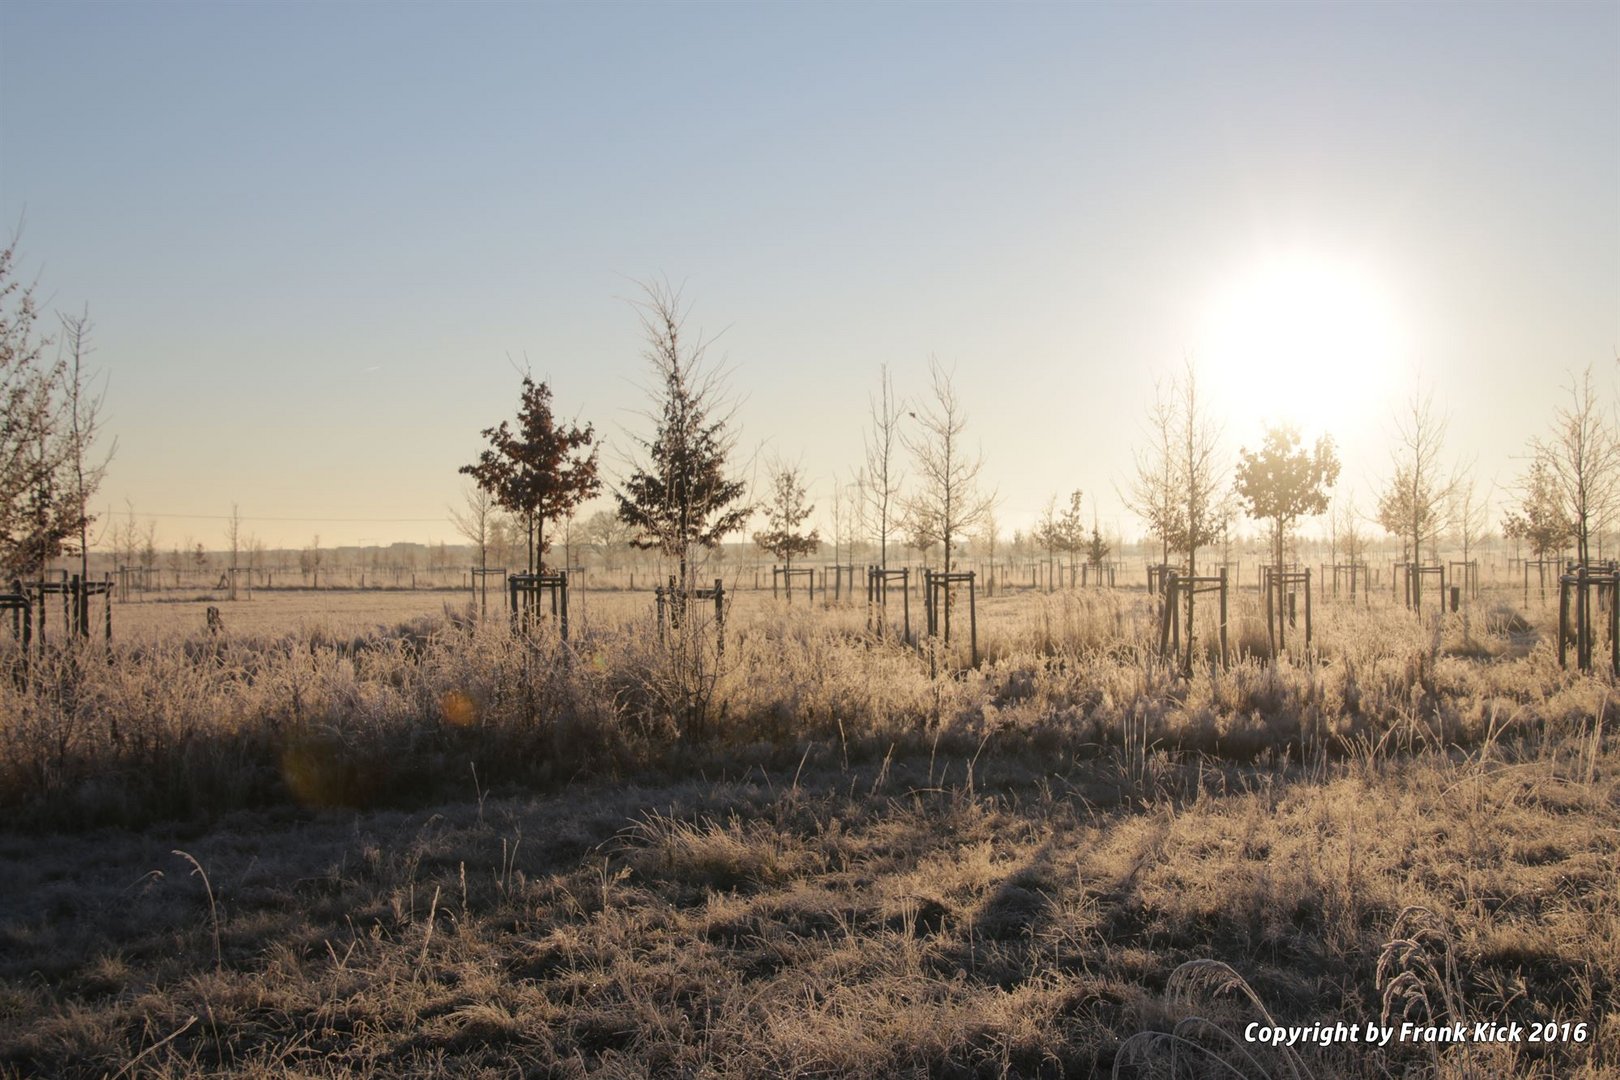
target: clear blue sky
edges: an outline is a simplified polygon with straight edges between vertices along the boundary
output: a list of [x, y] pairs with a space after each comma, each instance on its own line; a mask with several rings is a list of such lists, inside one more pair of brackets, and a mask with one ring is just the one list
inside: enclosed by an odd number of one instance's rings
[[[1620, 342], [1620, 4], [0, 4], [0, 223], [22, 224], [25, 268], [62, 309], [90, 305], [117, 435], [114, 467], [99, 501], [140, 514], [223, 515], [236, 503], [270, 544], [453, 539], [444, 504], [455, 500], [482, 429], [515, 411], [518, 382], [509, 357], [552, 382], [558, 405], [607, 434], [616, 473], [644, 381], [634, 311], [635, 280], [661, 276], [683, 285], [731, 368], [745, 447], [802, 461], [824, 509], [832, 481], [859, 463], [866, 398], [886, 362], [904, 394], [925, 387], [930, 354], [956, 369], [1007, 530], [1028, 524], [1051, 493], [1079, 487], [1129, 536], [1140, 531], [1113, 492], [1128, 470], [1154, 380], [1193, 355], [1224, 414], [1231, 449], [1258, 438], [1260, 415], [1295, 405], [1308, 425], [1328, 427], [1344, 446], [1346, 480], [1364, 509], [1386, 473], [1389, 408], [1420, 372], [1450, 416], [1455, 456], [1475, 461], [1481, 482], [1511, 482], [1525, 438], [1545, 428], [1568, 370], [1594, 364], [1611, 392]], [[1299, 345], [1297, 403], [1253, 393], [1238, 344], [1210, 340], [1235, 283], [1265, 279], [1265, 266], [1335, 267], [1324, 280], [1357, 282], [1325, 320], [1381, 327], [1364, 345], [1354, 326]], [[191, 537], [217, 547], [222, 523], [158, 518], [165, 545]], [[1380, 354], [1361, 361], [1326, 339], [1338, 334]]]

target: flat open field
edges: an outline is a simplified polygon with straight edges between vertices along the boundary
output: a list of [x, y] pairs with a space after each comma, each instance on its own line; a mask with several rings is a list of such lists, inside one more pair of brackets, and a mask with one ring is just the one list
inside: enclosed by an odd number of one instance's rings
[[114, 631], [117, 636], [139, 641], [153, 641], [172, 636], [206, 631], [206, 609], [217, 606], [226, 627], [230, 632], [254, 635], [278, 635], [318, 626], [349, 635], [391, 626], [429, 615], [442, 615], [446, 604], [463, 608], [467, 602], [465, 593], [418, 590], [260, 590], [254, 592], [252, 598], [230, 601], [207, 594], [194, 598], [149, 600], [114, 604]]
[[[279, 635], [316, 629], [342, 636], [386, 630], [418, 619], [468, 611], [469, 593], [455, 590], [260, 589], [250, 599], [224, 600], [213, 594], [114, 603], [114, 632], [117, 637], [148, 642], [205, 631], [207, 608], [216, 606], [228, 631], [240, 635]], [[577, 628], [653, 621], [656, 603], [652, 590], [573, 590], [570, 602], [570, 617]], [[811, 604], [801, 593], [791, 602], [773, 598], [768, 589], [737, 588], [729, 609], [733, 618], [746, 621], [767, 614], [802, 615], [811, 612], [845, 622], [865, 622], [865, 601], [831, 601], [819, 594]], [[1040, 604], [1041, 592], [1022, 589], [975, 601], [986, 645]], [[1086, 593], [1123, 599], [1126, 623], [1119, 632], [1130, 635], [1150, 629], [1153, 611], [1141, 589]], [[924, 623], [923, 601], [915, 588], [910, 598], [913, 633], [921, 633]], [[967, 632], [967, 605], [959, 600], [953, 612], [953, 635]], [[903, 601], [897, 589], [890, 599], [889, 618], [898, 629], [903, 621]], [[488, 609], [498, 615], [505, 612], [505, 598], [492, 587]], [[1252, 595], [1244, 612], [1254, 605]]]
[[[1538, 605], [1520, 612], [1509, 590], [1492, 590], [1463, 615], [1423, 621], [1388, 603], [1318, 605], [1314, 660], [1197, 665], [1189, 678], [1152, 656], [1152, 598], [1122, 590], [1008, 594], [979, 603], [980, 667], [865, 632], [864, 608], [789, 607], [744, 590], [729, 613], [723, 654], [701, 616], [658, 641], [648, 593], [585, 594], [567, 646], [545, 622], [528, 634], [445, 616], [459, 594], [271, 591], [222, 608], [225, 633], [203, 629], [204, 602], [120, 605], [114, 647], [38, 657], [28, 682], [0, 682], [7, 831], [0, 833], [0, 1076], [1095, 1076], [1603, 1076], [1620, 1074], [1620, 772], [1609, 677], [1560, 670]], [[1400, 1024], [1565, 1023], [1554, 1040], [1268, 1045], [1242, 1038], [1249, 1025]], [[1233, 647], [1264, 648], [1251, 596], [1234, 599]]]
[[[461, 589], [260, 589], [254, 590], [250, 599], [226, 600], [211, 592], [152, 593], [149, 597], [114, 602], [114, 634], [120, 638], [148, 642], [206, 630], [206, 609], [217, 606], [228, 631], [248, 635], [279, 635], [317, 628], [339, 636], [382, 631], [417, 619], [467, 611], [470, 593]], [[977, 612], [986, 649], [1033, 618], [1048, 618], [1067, 609], [1042, 600], [1047, 597], [1114, 597], [1121, 622], [1109, 632], [1123, 639], [1136, 639], [1155, 630], [1155, 614], [1143, 588], [1055, 590], [1002, 586], [994, 595], [977, 597]], [[574, 589], [570, 616], [578, 626], [652, 621], [656, 603], [651, 589]], [[865, 602], [818, 592], [812, 604], [800, 592], [791, 603], [773, 598], [769, 589], [750, 588], [751, 575], [735, 588], [732, 611], [741, 619], [760, 613], [826, 612], [843, 621], [865, 621]], [[1548, 598], [1533, 583], [1526, 604], [1524, 590], [1502, 580], [1489, 583], [1471, 606], [1483, 617], [1507, 608], [1538, 621], [1556, 613], [1556, 587]], [[1317, 631], [1332, 634], [1342, 623], [1339, 614], [1394, 607], [1390, 593], [1383, 587], [1351, 604], [1346, 584], [1339, 599], [1315, 597]], [[1235, 644], [1246, 634], [1252, 643], [1263, 637], [1264, 623], [1259, 598], [1252, 584], [1232, 589], [1230, 637]], [[909, 599], [914, 633], [925, 625], [921, 592], [914, 588]], [[903, 600], [896, 588], [889, 597], [888, 619], [897, 627], [902, 620]], [[487, 598], [490, 612], [505, 612], [505, 598], [493, 583]], [[953, 634], [966, 631], [966, 606], [959, 603], [953, 611]]]

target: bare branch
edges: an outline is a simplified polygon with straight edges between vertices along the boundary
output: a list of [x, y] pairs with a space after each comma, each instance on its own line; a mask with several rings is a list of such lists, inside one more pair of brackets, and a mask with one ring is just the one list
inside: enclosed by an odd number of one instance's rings
[[978, 488], [984, 461], [980, 452], [969, 453], [965, 447], [966, 411], [955, 391], [951, 374], [931, 357], [930, 364], [932, 399], [907, 415], [916, 420], [919, 430], [914, 434], [901, 433], [902, 442], [913, 456], [920, 482], [919, 490], [906, 502], [905, 513], [908, 534], [921, 541], [940, 543], [944, 549], [944, 570], [951, 572], [953, 544], [983, 522], [995, 503], [994, 493], [984, 494]]

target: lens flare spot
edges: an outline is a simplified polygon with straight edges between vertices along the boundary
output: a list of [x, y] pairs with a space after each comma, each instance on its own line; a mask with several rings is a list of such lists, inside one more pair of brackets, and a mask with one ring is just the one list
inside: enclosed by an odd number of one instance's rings
[[476, 722], [476, 707], [471, 697], [460, 691], [452, 690], [445, 693], [441, 700], [441, 711], [445, 723], [458, 727], [470, 727]]
[[310, 738], [295, 740], [284, 748], [280, 761], [282, 777], [290, 793], [299, 804], [309, 807], [329, 807], [359, 805], [361, 784], [354, 763], [345, 759], [340, 746], [329, 740]]

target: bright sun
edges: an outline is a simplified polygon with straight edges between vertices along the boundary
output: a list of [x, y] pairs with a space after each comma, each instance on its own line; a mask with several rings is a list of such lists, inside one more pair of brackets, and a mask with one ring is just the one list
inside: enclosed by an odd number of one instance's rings
[[1343, 438], [1347, 426], [1378, 422], [1401, 368], [1404, 348], [1390, 301], [1371, 274], [1352, 264], [1313, 256], [1291, 255], [1272, 259], [1222, 285], [1213, 295], [1199, 327], [1195, 360], [1233, 421], [1245, 427], [1256, 421], [1286, 421]]

